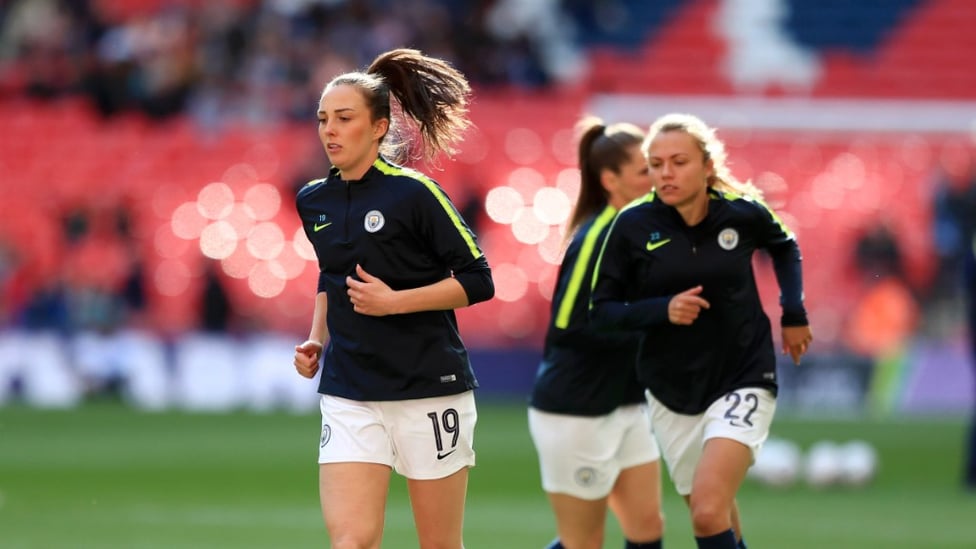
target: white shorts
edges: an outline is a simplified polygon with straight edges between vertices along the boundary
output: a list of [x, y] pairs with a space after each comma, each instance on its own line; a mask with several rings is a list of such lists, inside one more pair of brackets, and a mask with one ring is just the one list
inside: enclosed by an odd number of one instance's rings
[[465, 467], [475, 466], [473, 438], [477, 415], [473, 390], [454, 395], [397, 401], [356, 401], [323, 394], [320, 400], [322, 423], [318, 463], [356, 462], [377, 463], [390, 466], [398, 473], [410, 479], [436, 479], [448, 476]]
[[695, 471], [700, 459], [705, 441], [712, 438], [726, 438], [738, 441], [750, 448], [754, 459], [768, 436], [776, 405], [776, 399], [768, 389], [742, 388], [729, 393], [715, 401], [704, 413], [696, 415], [680, 414], [672, 411], [658, 401], [647, 390], [646, 394], [650, 407], [650, 413], [655, 435], [677, 492], [683, 496], [690, 495]]
[[529, 407], [528, 414], [530, 432], [538, 454], [543, 488], [547, 493], [561, 493], [588, 500], [596, 500], [607, 496], [612, 489], [621, 470], [658, 460], [660, 455], [652, 435], [646, 406], [642, 403], [620, 407], [608, 415], [591, 417], [549, 413]]

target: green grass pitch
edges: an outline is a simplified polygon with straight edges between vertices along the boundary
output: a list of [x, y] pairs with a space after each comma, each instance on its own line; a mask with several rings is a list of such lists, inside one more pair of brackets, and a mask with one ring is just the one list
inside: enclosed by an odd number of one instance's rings
[[[141, 413], [118, 405], [99, 404], [66, 411], [41, 411], [15, 406], [0, 408], [0, 547], [6, 549], [117, 548], [121, 549], [320, 548], [329, 546], [318, 510], [315, 461], [319, 428], [317, 415]], [[965, 424], [963, 419], [914, 419], [875, 421], [808, 421], [777, 417], [772, 434], [794, 440], [805, 448], [818, 439], [844, 441], [860, 437], [876, 445], [882, 465], [876, 482], [868, 488], [818, 491], [801, 486], [776, 490], [749, 484], [740, 492], [746, 538], [753, 549], [976, 548], [976, 495], [961, 491], [959, 480]], [[476, 437], [478, 464], [471, 473], [465, 530], [468, 549], [541, 549], [554, 535], [553, 520], [539, 482], [534, 451], [527, 430], [524, 405], [481, 399]], [[383, 548], [417, 548], [403, 480], [393, 476]], [[666, 548], [695, 548], [685, 507], [665, 479]], [[606, 548], [623, 547], [619, 530], [610, 519]]]

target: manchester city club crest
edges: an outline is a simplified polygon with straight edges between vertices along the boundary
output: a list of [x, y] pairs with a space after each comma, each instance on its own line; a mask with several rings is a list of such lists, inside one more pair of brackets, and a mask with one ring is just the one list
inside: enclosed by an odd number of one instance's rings
[[581, 467], [576, 471], [575, 476], [576, 482], [582, 486], [590, 486], [596, 479], [597, 474], [594, 468], [590, 467]]
[[718, 243], [720, 247], [726, 250], [732, 250], [738, 245], [739, 239], [739, 234], [734, 228], [726, 228], [721, 231], [718, 236]]
[[371, 210], [365, 215], [364, 222], [364, 227], [367, 232], [374, 233], [380, 230], [385, 225], [385, 219], [382, 213], [378, 210]]

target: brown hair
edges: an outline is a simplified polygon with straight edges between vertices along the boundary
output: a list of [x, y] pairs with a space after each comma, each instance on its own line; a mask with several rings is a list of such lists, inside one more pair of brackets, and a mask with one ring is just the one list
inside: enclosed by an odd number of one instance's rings
[[673, 131], [682, 131], [691, 136], [697, 143], [704, 156], [703, 162], [713, 161], [714, 174], [710, 176], [707, 183], [711, 187], [721, 192], [730, 192], [758, 199], [762, 199], [762, 191], [750, 182], [743, 182], [738, 180], [732, 175], [727, 162], [727, 153], [723, 142], [717, 137], [714, 129], [708, 126], [699, 118], [691, 114], [671, 113], [658, 118], [650, 127], [643, 148], [645, 156], [647, 156], [650, 144], [658, 134]]
[[[463, 139], [463, 133], [471, 124], [467, 117], [471, 88], [464, 75], [445, 61], [424, 55], [418, 50], [400, 48], [378, 55], [364, 72], [352, 72], [337, 76], [326, 86], [324, 92], [338, 85], [349, 85], [357, 87], [365, 98], [372, 120], [390, 119], [390, 128], [386, 135], [392, 132], [398, 136], [405, 132], [396, 128], [395, 118], [399, 118], [419, 133], [423, 144], [422, 159], [430, 162], [440, 153], [452, 154], [456, 152], [455, 145]], [[387, 143], [385, 134], [380, 143], [380, 152], [395, 161], [402, 161], [413, 155], [404, 150], [410, 143], [406, 140], [395, 139]], [[391, 105], [391, 95], [396, 101], [396, 106]]]
[[643, 131], [635, 125], [627, 123], [617, 123], [607, 126], [600, 118], [593, 116], [585, 116], [575, 125], [580, 137], [578, 149], [578, 162], [581, 178], [579, 196], [566, 234], [570, 234], [589, 217], [599, 212], [608, 204], [608, 193], [601, 183], [601, 173], [605, 168], [619, 174], [620, 167], [630, 159], [629, 149], [635, 145], [639, 146], [645, 137]]

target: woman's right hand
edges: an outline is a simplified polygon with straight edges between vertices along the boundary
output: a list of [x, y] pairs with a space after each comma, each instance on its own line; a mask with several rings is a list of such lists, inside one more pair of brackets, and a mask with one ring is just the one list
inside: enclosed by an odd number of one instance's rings
[[703, 289], [700, 285], [675, 295], [670, 301], [668, 305], [668, 316], [671, 323], [678, 325], [691, 325], [697, 318], [702, 308], [708, 309], [710, 306], [709, 302], [700, 296]]
[[304, 377], [310, 379], [315, 376], [319, 368], [320, 359], [323, 348], [322, 343], [312, 340], [308, 340], [295, 347], [295, 351], [294, 364], [298, 373]]

